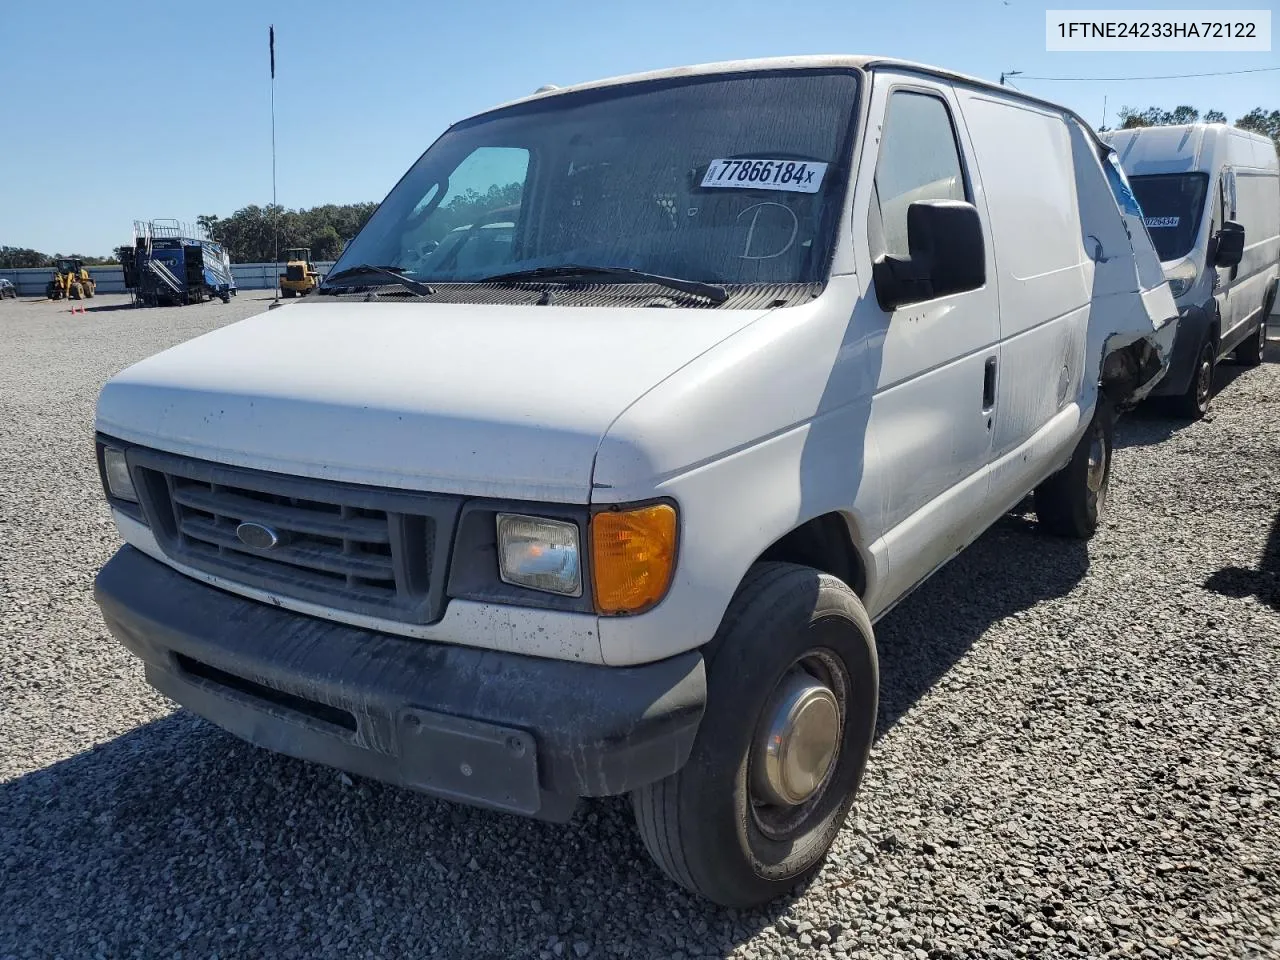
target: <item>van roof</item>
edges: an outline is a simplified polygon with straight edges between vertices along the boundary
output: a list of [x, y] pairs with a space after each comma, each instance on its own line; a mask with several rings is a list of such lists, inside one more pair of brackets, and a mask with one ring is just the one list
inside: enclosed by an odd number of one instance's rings
[[1196, 123], [1194, 124], [1141, 127], [1109, 131], [1103, 135], [1103, 140], [1112, 145], [1126, 171], [1134, 175], [1166, 173], [1214, 172], [1218, 166], [1228, 162], [1237, 167], [1275, 168], [1275, 148], [1270, 138], [1223, 123]]
[[741, 72], [816, 69], [825, 68], [871, 70], [878, 68], [896, 69], [926, 74], [998, 92], [1005, 96], [1030, 102], [1061, 111], [1075, 118], [1096, 143], [1105, 146], [1091, 126], [1075, 112], [1059, 104], [975, 77], [946, 69], [901, 59], [870, 55], [806, 55], [722, 61], [629, 74], [550, 89], [542, 89], [530, 95], [512, 100], [481, 113], [486, 113], [523, 103], [594, 89], [665, 79]]

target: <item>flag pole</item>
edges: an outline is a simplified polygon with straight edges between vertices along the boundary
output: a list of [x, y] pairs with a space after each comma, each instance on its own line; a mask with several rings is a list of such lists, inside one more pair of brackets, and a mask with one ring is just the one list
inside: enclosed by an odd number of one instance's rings
[[274, 298], [277, 302], [279, 298], [279, 284], [277, 276], [279, 259], [278, 254], [278, 208], [276, 184], [276, 141], [274, 99], [275, 65], [274, 42], [274, 28], [272, 24], [269, 28], [269, 43], [271, 86], [271, 132], [272, 154], [272, 191], [273, 261], [272, 276], [274, 291]]

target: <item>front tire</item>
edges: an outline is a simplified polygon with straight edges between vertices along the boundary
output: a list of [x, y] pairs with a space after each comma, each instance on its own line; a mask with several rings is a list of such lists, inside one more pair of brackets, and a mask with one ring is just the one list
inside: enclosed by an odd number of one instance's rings
[[805, 566], [768, 562], [755, 565], [741, 584], [706, 654], [707, 704], [688, 763], [677, 773], [632, 794], [636, 822], [649, 854], [668, 876], [687, 889], [724, 906], [746, 907], [773, 900], [813, 876], [842, 826], [862, 778], [875, 729], [878, 692], [878, 665], [870, 620], [857, 595], [838, 579]]
[[1053, 535], [1083, 540], [1091, 538], [1097, 530], [1105, 511], [1112, 464], [1114, 416], [1109, 404], [1100, 399], [1093, 419], [1077, 446], [1068, 465], [1044, 481], [1034, 492], [1034, 503], [1040, 526]]
[[1182, 394], [1172, 398], [1172, 408], [1175, 415], [1188, 420], [1198, 420], [1207, 415], [1212, 395], [1212, 387], [1217, 358], [1217, 343], [1211, 336], [1207, 336], [1200, 347], [1190, 382], [1186, 391]]

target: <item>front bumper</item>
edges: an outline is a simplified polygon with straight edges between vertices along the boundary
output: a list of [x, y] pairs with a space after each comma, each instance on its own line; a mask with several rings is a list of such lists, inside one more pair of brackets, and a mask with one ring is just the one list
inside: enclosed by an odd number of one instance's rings
[[190, 578], [126, 545], [99, 571], [94, 594], [111, 632], [145, 663], [147, 680], [160, 692], [247, 741], [272, 750], [449, 799], [552, 820], [567, 820], [578, 797], [622, 794], [676, 772], [688, 758], [705, 703], [706, 685], [702, 657], [695, 651], [639, 667], [611, 667], [530, 657], [404, 638], [314, 618], [236, 596]]

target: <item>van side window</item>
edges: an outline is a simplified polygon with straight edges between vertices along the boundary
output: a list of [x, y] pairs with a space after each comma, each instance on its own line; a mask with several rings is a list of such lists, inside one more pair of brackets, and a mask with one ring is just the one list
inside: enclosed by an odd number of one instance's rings
[[523, 148], [482, 146], [469, 153], [449, 174], [442, 199], [438, 194], [441, 184], [431, 184], [408, 218], [412, 228], [400, 238], [401, 266], [428, 277], [437, 272], [475, 276], [493, 273], [512, 260], [513, 237], [530, 164], [530, 153]]
[[932, 199], [967, 200], [966, 187], [953, 125], [944, 102], [939, 97], [900, 90], [890, 95], [886, 114], [874, 182], [883, 229], [884, 251], [889, 256], [904, 257], [909, 254], [907, 239], [907, 209], [912, 202]]

